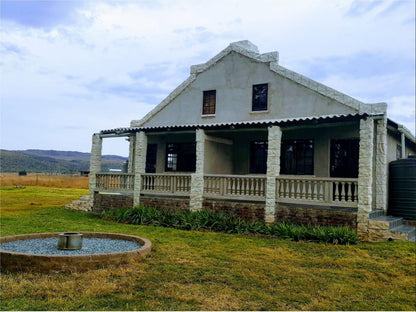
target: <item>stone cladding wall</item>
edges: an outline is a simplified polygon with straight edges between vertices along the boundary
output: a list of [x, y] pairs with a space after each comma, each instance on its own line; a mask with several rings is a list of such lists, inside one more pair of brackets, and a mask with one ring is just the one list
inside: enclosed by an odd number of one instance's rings
[[358, 192], [357, 233], [360, 239], [364, 241], [368, 240], [369, 230], [368, 219], [369, 221], [369, 214], [372, 210], [373, 166], [373, 150], [374, 128], [374, 121], [370, 118], [360, 120], [360, 132], [359, 155], [359, 165], [358, 188]]
[[241, 218], [245, 220], [258, 221], [264, 221], [265, 210], [265, 206], [264, 202], [260, 203], [246, 202], [236, 202], [216, 200], [210, 200], [208, 199], [203, 202], [203, 209], [211, 210], [217, 212], [229, 212], [236, 215]]
[[280, 127], [276, 126], [268, 127], [268, 149], [267, 164], [266, 187], [266, 200], [265, 215], [264, 222], [270, 223], [274, 221], [275, 209], [276, 195], [276, 178], [280, 173], [280, 158], [281, 142], [282, 132]]
[[191, 210], [193, 211], [202, 209], [202, 205], [204, 189], [204, 176], [203, 178], [204, 170], [204, 166], [205, 144], [206, 136], [204, 130], [200, 129], [196, 129], [196, 169], [194, 174], [192, 174], [191, 179], [190, 207]]
[[396, 232], [390, 232], [390, 226], [389, 222], [369, 219], [368, 222], [368, 233], [366, 236], [364, 241], [369, 242], [383, 242], [393, 240], [404, 241], [408, 241], [408, 234], [404, 233]]
[[94, 196], [93, 212], [94, 212], [101, 213], [99, 212], [125, 207], [133, 207], [133, 195], [110, 194], [95, 193]]
[[164, 209], [171, 209], [181, 211], [189, 210], [189, 202], [190, 202], [188, 198], [178, 198], [158, 197], [142, 196], [140, 200], [141, 200], [141, 205], [148, 207], [152, 207]]
[[375, 199], [376, 203], [376, 209], [381, 209], [387, 212], [387, 165], [387, 118], [385, 115], [383, 119], [377, 120], [376, 133], [376, 146], [375, 153], [376, 151], [375, 164], [376, 173], [375, 180], [375, 189], [376, 195]]
[[101, 165], [102, 143], [102, 139], [99, 134], [94, 134], [92, 138], [92, 144], [90, 160], [89, 186], [90, 194], [93, 194], [94, 190], [96, 186], [96, 174], [100, 172], [101, 170]]
[[300, 224], [328, 225], [343, 226], [347, 226], [356, 231], [357, 223], [357, 212], [350, 209], [343, 209], [332, 207], [332, 208], [308, 205], [301, 205], [282, 203], [276, 204], [276, 221], [288, 221]]
[[134, 154], [134, 170], [135, 174], [134, 179], [134, 206], [138, 206], [140, 203], [140, 197], [141, 183], [142, 181], [141, 176], [145, 171], [146, 160], [147, 146], [147, 135], [142, 131], [136, 133], [135, 141]]

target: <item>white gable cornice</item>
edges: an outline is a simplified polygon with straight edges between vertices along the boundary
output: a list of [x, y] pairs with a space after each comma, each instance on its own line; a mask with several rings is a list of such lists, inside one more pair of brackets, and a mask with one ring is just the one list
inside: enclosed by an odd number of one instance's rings
[[263, 54], [260, 54], [257, 47], [249, 41], [245, 40], [246, 41], [241, 41], [232, 43], [225, 49], [208, 61], [202, 64], [196, 65], [191, 66], [191, 74], [198, 74], [206, 70], [215, 64], [227, 55], [232, 52], [236, 52], [247, 57], [256, 61], [264, 63], [268, 63], [272, 62], [277, 64], [279, 56], [277, 51]]
[[131, 127], [140, 127], [154, 116], [171, 102], [196, 79], [197, 75], [203, 72], [214, 65], [231, 52], [236, 52], [260, 63], [269, 63], [270, 70], [305, 87], [347, 106], [353, 109], [358, 113], [377, 114], [386, 114], [387, 108], [387, 103], [366, 104], [338, 91], [288, 69], [283, 67], [278, 64], [279, 56], [278, 51], [260, 54], [257, 47], [247, 40], [232, 43], [225, 49], [208, 61], [202, 64], [191, 66], [190, 74], [189, 78], [180, 85], [172, 92], [158, 105], [141, 119], [131, 121]]

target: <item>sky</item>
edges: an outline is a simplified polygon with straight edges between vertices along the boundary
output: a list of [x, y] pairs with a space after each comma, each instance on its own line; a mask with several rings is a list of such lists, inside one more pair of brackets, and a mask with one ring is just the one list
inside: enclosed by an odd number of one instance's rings
[[[0, 148], [9, 150], [44, 149], [90, 152], [92, 134], [102, 130], [129, 126], [131, 120], [140, 119], [188, 77], [191, 65], [204, 63], [235, 41], [248, 40], [257, 45], [261, 53], [279, 51], [279, 64], [366, 103], [386, 102], [388, 106], [388, 117], [415, 133], [415, 0], [197, 0], [53, 1], [0, 1]], [[128, 155], [128, 143], [123, 139], [104, 139], [103, 154]]]

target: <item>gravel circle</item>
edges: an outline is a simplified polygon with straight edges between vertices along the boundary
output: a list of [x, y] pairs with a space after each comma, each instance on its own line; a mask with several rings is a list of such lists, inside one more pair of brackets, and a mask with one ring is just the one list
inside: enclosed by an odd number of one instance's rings
[[142, 247], [139, 243], [131, 241], [118, 239], [98, 238], [82, 238], [82, 248], [78, 250], [57, 250], [58, 238], [38, 238], [36, 239], [29, 239], [13, 241], [0, 244], [0, 249], [13, 252], [29, 254], [44, 255], [85, 255], [94, 254], [113, 253], [136, 250]]

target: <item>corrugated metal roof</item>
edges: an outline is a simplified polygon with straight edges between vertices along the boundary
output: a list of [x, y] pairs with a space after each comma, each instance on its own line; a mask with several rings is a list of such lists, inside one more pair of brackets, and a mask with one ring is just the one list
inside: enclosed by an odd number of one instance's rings
[[351, 117], [363, 116], [369, 116], [365, 113], [355, 113], [353, 114], [336, 114], [319, 116], [299, 117], [290, 118], [274, 119], [263, 120], [241, 121], [214, 123], [189, 124], [173, 125], [161, 125], [153, 126], [135, 127], [119, 128], [106, 130], [102, 130], [100, 134], [119, 134], [135, 132], [145, 130], [173, 129], [194, 128], [204, 128], [202, 129], [229, 126], [246, 126], [257, 125], [280, 124], [285, 123], [307, 121], [311, 121], [315, 120], [320, 121], [335, 119], [339, 119]]

